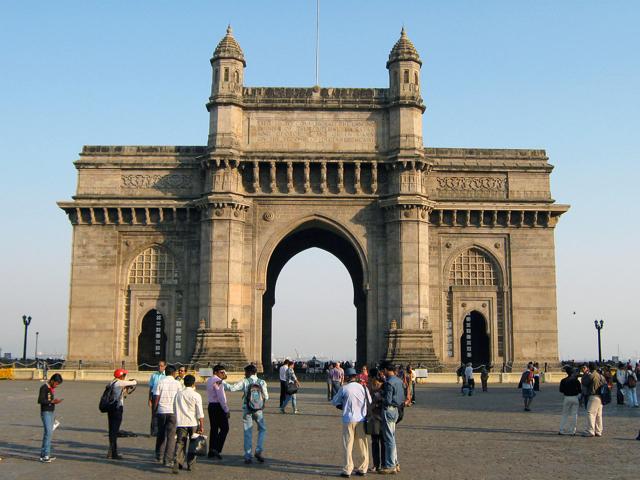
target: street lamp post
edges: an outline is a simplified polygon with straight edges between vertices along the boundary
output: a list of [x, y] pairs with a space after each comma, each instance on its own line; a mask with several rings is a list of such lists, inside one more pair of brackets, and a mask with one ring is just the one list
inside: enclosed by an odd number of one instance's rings
[[32, 318], [31, 316], [23, 315], [22, 318], [25, 329], [24, 336], [23, 357], [23, 362], [26, 361], [27, 338], [28, 326], [30, 325]]
[[600, 365], [602, 362], [601, 339], [601, 331], [603, 327], [603, 321], [602, 319], [600, 320], [595, 320], [594, 323], [595, 327], [597, 331], [598, 339], [598, 361]]
[[35, 356], [36, 362], [38, 359], [38, 343], [39, 333], [37, 330], [36, 334], [35, 349]]

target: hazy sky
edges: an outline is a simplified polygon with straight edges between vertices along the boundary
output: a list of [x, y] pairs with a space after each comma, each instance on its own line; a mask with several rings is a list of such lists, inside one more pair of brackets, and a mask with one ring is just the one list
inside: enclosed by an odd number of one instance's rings
[[[603, 342], [605, 355], [638, 356], [637, 272], [640, 263], [636, 247], [640, 231], [638, 189], [640, 140], [640, 3], [633, 1], [457, 1], [321, 0], [321, 84], [327, 86], [386, 87], [385, 62], [403, 24], [423, 58], [422, 90], [427, 108], [423, 121], [426, 146], [458, 147], [545, 148], [555, 168], [552, 179], [553, 198], [573, 206], [556, 227], [560, 352], [562, 358], [596, 356], [594, 318], [604, 318]], [[139, 0], [135, 2], [95, 1], [5, 1], [0, 3], [0, 137], [2, 215], [0, 297], [2, 352], [22, 353], [22, 313], [33, 315], [29, 351], [33, 355], [35, 331], [40, 331], [40, 351], [50, 354], [66, 352], [71, 226], [54, 202], [72, 197], [77, 182], [73, 163], [83, 144], [141, 144], [198, 145], [206, 143], [211, 53], [230, 22], [247, 58], [245, 84], [252, 86], [311, 86], [314, 82], [315, 0], [229, 2]], [[277, 286], [274, 314], [274, 352], [354, 356], [355, 318], [350, 281], [344, 267], [331, 255], [312, 249], [293, 259], [284, 269]], [[326, 332], [339, 332], [339, 341], [323, 341]]]

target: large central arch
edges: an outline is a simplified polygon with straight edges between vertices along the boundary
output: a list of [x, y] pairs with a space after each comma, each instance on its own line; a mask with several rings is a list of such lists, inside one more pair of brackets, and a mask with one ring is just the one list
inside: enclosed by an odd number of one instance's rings
[[353, 302], [356, 309], [357, 334], [356, 361], [360, 364], [366, 361], [367, 351], [366, 333], [367, 329], [367, 312], [365, 282], [365, 270], [362, 257], [352, 240], [348, 239], [340, 230], [329, 224], [319, 220], [310, 220], [300, 225], [283, 238], [277, 245], [270, 256], [266, 271], [266, 280], [265, 291], [262, 297], [262, 362], [264, 366], [271, 364], [272, 337], [272, 310], [275, 303], [275, 290], [277, 279], [284, 266], [292, 257], [305, 250], [316, 247], [324, 250], [334, 255], [343, 263], [350, 275], [353, 285], [354, 295]]

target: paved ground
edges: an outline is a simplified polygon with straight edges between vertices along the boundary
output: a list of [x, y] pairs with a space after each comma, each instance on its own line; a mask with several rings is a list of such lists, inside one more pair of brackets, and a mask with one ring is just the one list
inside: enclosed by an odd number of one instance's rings
[[[407, 410], [406, 419], [398, 428], [399, 454], [402, 471], [397, 477], [421, 479], [526, 479], [555, 478], [568, 479], [637, 478], [640, 471], [640, 442], [634, 440], [640, 426], [640, 410], [612, 405], [605, 407], [605, 435], [601, 438], [566, 437], [557, 435], [561, 401], [556, 386], [543, 385], [543, 392], [535, 399], [532, 413], [523, 412], [518, 389], [512, 386], [495, 386], [487, 393], [478, 393], [471, 398], [460, 396], [456, 386], [421, 385], [418, 390], [416, 406]], [[56, 393], [66, 400], [56, 409], [63, 426], [54, 433], [53, 451], [58, 458], [53, 464], [39, 464], [38, 459], [42, 431], [36, 400], [39, 382], [1, 381], [0, 389], [0, 479], [47, 479], [172, 478], [170, 471], [153, 462], [153, 439], [147, 438], [149, 418], [144, 386], [127, 399], [123, 428], [138, 433], [141, 437], [120, 439], [120, 449], [126, 460], [115, 462], [106, 459], [106, 415], [98, 413], [97, 406], [103, 384], [65, 382]], [[342, 456], [339, 412], [326, 403], [324, 384], [307, 384], [298, 396], [302, 416], [280, 415], [272, 404], [267, 410], [267, 439], [264, 465], [245, 466], [242, 462], [240, 410], [239, 394], [230, 394], [232, 409], [231, 430], [225, 449], [222, 464], [200, 459], [195, 472], [179, 474], [190, 478], [259, 479], [319, 478], [339, 475]]]

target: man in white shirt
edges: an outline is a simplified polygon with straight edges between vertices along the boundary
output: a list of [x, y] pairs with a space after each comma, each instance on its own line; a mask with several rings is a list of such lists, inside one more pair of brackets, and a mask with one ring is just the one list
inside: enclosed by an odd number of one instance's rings
[[175, 446], [176, 421], [174, 409], [174, 401], [177, 394], [181, 389], [180, 383], [176, 380], [177, 372], [174, 366], [168, 365], [165, 370], [165, 377], [160, 380], [155, 387], [154, 396], [158, 427], [158, 432], [156, 440], [155, 457], [157, 461], [162, 461], [164, 465], [170, 466], [174, 454]]
[[472, 396], [475, 385], [474, 374], [472, 364], [470, 361], [466, 366], [464, 374], [465, 376], [465, 383], [467, 384], [468, 388], [468, 396]]
[[196, 459], [195, 454], [188, 451], [189, 442], [194, 432], [198, 434], [202, 434], [204, 430], [204, 413], [202, 403], [202, 398], [195, 388], [195, 377], [191, 375], [186, 375], [183, 380], [184, 382], [184, 389], [177, 393], [174, 400], [174, 408], [176, 420], [176, 432], [177, 438], [176, 443], [175, 454], [173, 460], [173, 473], [177, 474], [179, 468], [184, 467], [185, 463], [185, 452], [189, 452], [186, 457], [186, 470], [193, 470]]
[[342, 471], [341, 477], [349, 478], [354, 468], [352, 453], [354, 444], [362, 460], [356, 471], [356, 475], [363, 476], [367, 474], [369, 460], [368, 449], [364, 425], [367, 415], [367, 410], [372, 401], [368, 389], [359, 383], [356, 370], [352, 368], [347, 368], [343, 375], [349, 380], [347, 384], [343, 385], [332, 400], [332, 404], [342, 409], [343, 441], [345, 464]]
[[287, 372], [291, 361], [287, 358], [279, 369], [280, 391], [280, 396], [279, 407], [283, 409], [283, 405], [286, 398], [287, 382]]

